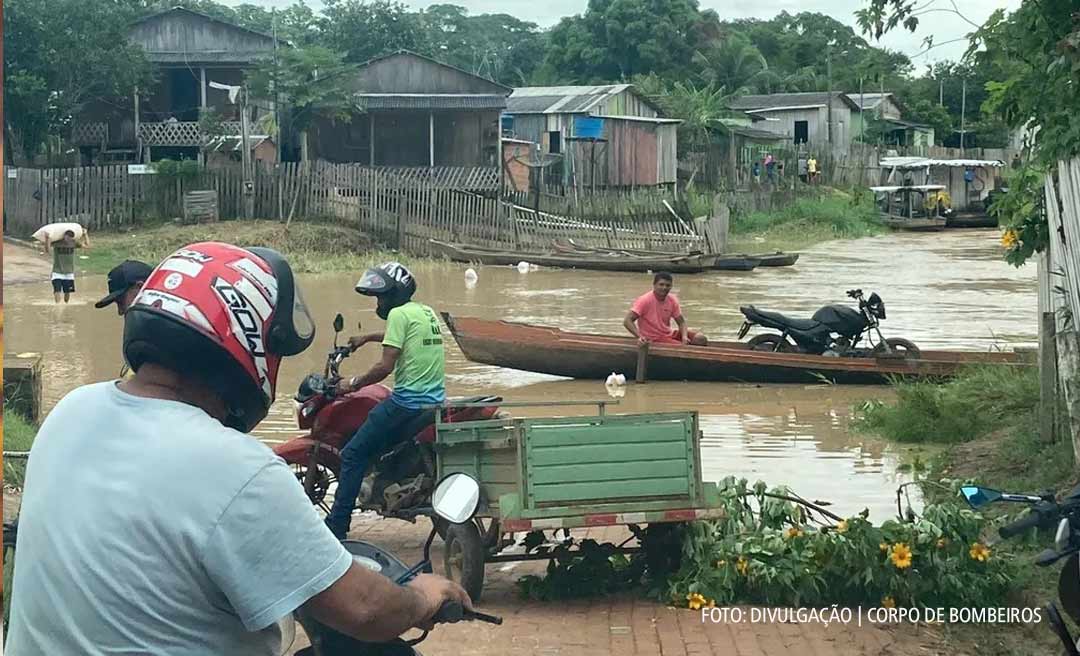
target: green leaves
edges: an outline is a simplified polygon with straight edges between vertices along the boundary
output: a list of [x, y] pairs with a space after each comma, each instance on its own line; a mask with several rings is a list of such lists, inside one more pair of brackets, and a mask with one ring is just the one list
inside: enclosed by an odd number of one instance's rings
[[344, 55], [321, 46], [278, 49], [276, 55], [265, 59], [247, 77], [253, 97], [273, 101], [275, 93], [281, 94], [287, 107], [291, 109], [291, 121], [293, 129], [303, 131], [319, 115], [348, 123], [356, 109], [352, 97], [358, 65], [345, 63]]

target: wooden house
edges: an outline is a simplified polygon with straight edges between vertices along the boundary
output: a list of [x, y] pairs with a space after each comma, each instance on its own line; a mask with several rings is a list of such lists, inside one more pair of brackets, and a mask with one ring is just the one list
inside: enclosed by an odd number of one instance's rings
[[544, 177], [549, 184], [554, 181], [566, 185], [618, 187], [672, 185], [677, 181], [677, 126], [682, 121], [661, 117], [658, 107], [627, 84], [612, 85], [515, 88], [509, 98], [502, 126], [504, 135], [538, 144], [539, 151], [547, 155], [562, 155], [561, 166], [549, 167], [554, 172]]
[[742, 96], [730, 102], [730, 108], [769, 117], [756, 126], [787, 137], [789, 142], [811, 150], [826, 150], [836, 153], [847, 152], [852, 136], [852, 114], [860, 109], [846, 94], [839, 92], [808, 92]]
[[407, 51], [401, 51], [369, 61], [360, 67], [355, 83], [356, 111], [349, 122], [318, 118], [307, 136], [309, 157], [334, 162], [358, 162], [374, 166], [429, 167], [444, 166], [497, 168], [499, 164], [499, 116], [505, 105], [510, 88], [430, 58]]
[[881, 120], [885, 128], [885, 144], [926, 149], [934, 145], [935, 129], [928, 125], [904, 119], [907, 109], [896, 95], [890, 92], [883, 93], [848, 93], [847, 96], [860, 108], [852, 114], [852, 136], [857, 138], [862, 136], [871, 120]]
[[[231, 102], [227, 91], [214, 88], [210, 84], [240, 85], [248, 71], [262, 58], [272, 56], [276, 43], [275, 38], [187, 9], [178, 7], [150, 15], [135, 22], [129, 30], [129, 39], [143, 48], [146, 58], [155, 66], [156, 82], [152, 88], [133, 89], [129, 107], [117, 107], [115, 103], [100, 102], [90, 105], [72, 124], [72, 142], [82, 150], [84, 160], [151, 161], [163, 158], [202, 158], [202, 148], [211, 137], [200, 130], [199, 118], [207, 112], [215, 112], [222, 118], [225, 137], [241, 135], [239, 105]], [[253, 127], [261, 117], [259, 110], [252, 108], [249, 118]], [[263, 108], [261, 114], [272, 113], [273, 108]]]

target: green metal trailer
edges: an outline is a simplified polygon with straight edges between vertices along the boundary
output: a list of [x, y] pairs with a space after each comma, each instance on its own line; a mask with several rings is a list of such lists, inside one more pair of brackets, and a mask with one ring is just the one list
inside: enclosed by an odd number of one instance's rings
[[722, 516], [717, 484], [702, 481], [698, 413], [682, 412], [610, 415], [601, 403], [598, 415], [548, 418], [513, 418], [437, 424], [436, 445], [439, 478], [459, 471], [475, 477], [482, 487], [478, 516], [472, 523], [439, 527], [445, 539], [445, 570], [477, 600], [481, 594], [485, 563], [547, 558], [543, 555], [500, 553], [505, 537], [512, 533], [593, 527], [691, 521]]

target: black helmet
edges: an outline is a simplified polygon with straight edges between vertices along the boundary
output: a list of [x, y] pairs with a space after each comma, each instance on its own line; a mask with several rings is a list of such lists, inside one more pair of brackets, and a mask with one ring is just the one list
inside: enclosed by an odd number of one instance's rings
[[367, 270], [357, 284], [355, 288], [357, 292], [364, 295], [377, 297], [377, 303], [376, 313], [381, 319], [386, 320], [391, 310], [408, 302], [416, 291], [417, 287], [415, 279], [406, 267], [396, 262], [389, 262]]

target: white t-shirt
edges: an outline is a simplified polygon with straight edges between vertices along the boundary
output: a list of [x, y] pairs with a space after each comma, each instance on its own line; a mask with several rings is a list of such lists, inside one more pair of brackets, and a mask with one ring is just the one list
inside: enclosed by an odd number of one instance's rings
[[77, 388], [58, 403], [40, 429], [29, 458], [18, 533], [7, 652], [19, 656], [65, 654], [274, 655], [282, 650], [278, 621], [345, 574], [353, 559], [318, 518], [292, 471], [270, 449], [249, 436], [227, 428], [196, 407], [177, 402], [136, 397], [119, 390], [115, 381]]

